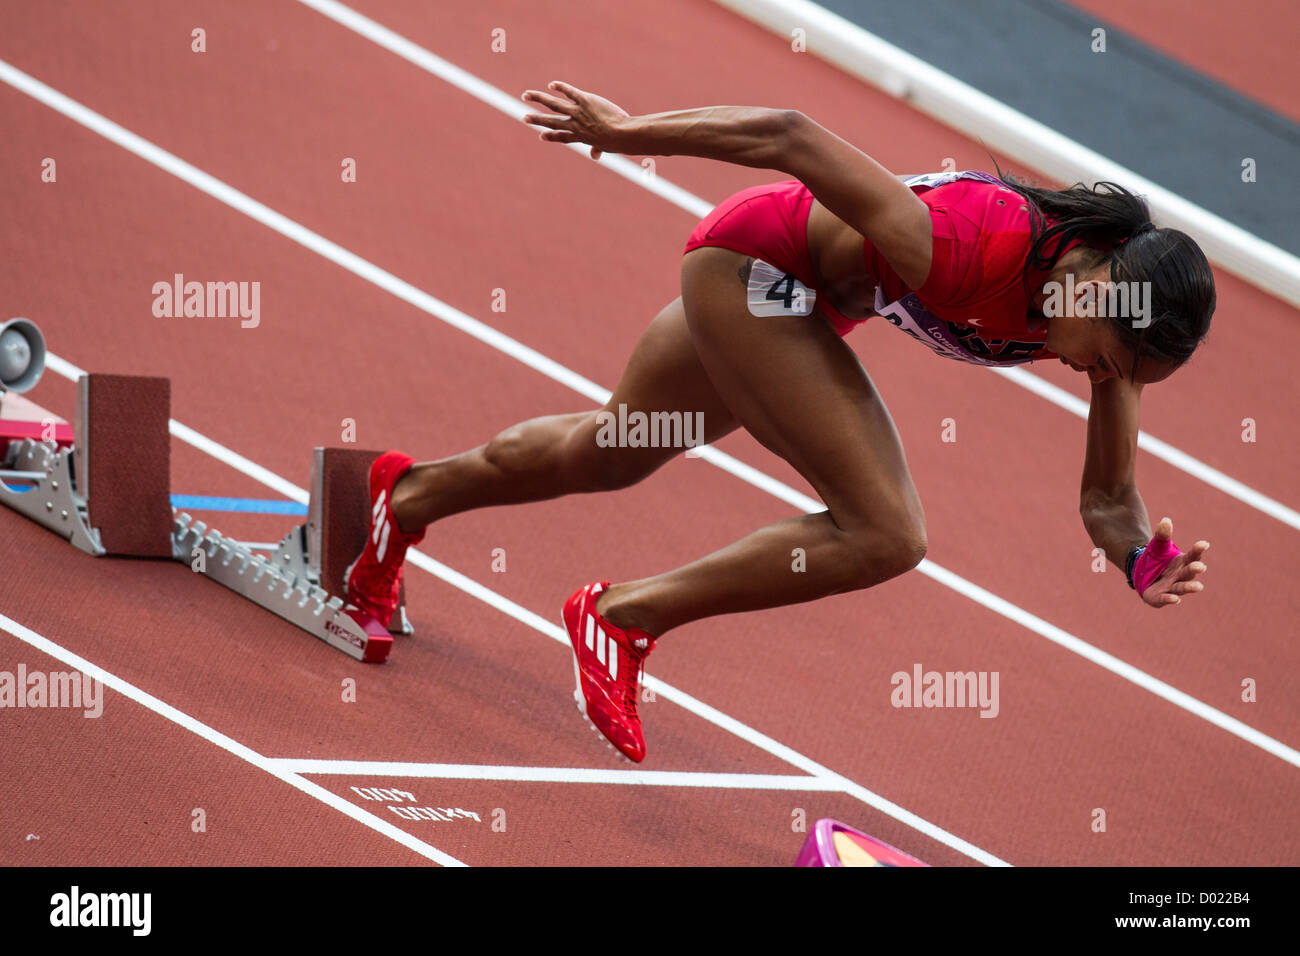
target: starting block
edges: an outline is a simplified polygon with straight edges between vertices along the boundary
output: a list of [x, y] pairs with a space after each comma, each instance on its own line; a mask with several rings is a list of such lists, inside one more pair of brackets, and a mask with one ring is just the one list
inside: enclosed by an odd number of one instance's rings
[[96, 374], [79, 378], [76, 427], [12, 393], [0, 393], [0, 502], [54, 531], [88, 554], [171, 558], [214, 580], [356, 659], [379, 663], [388, 657], [394, 633], [412, 633], [403, 602], [388, 629], [338, 595], [344, 594], [344, 570], [362, 549], [369, 526], [368, 469], [379, 452], [323, 447], [314, 450], [308, 520], [275, 544], [240, 542], [171, 507], [169, 442], [170, 384], [168, 379]]
[[794, 865], [798, 867], [839, 867], [854, 866], [877, 867], [926, 867], [930, 865], [845, 824], [829, 818], [818, 820], [806, 839]]

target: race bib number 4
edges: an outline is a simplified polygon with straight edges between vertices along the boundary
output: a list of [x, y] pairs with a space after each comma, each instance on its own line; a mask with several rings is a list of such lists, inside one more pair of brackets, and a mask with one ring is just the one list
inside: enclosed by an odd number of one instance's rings
[[816, 298], [816, 292], [802, 283], [793, 275], [786, 273], [759, 259], [754, 259], [750, 271], [747, 288], [747, 301], [750, 314], [761, 317], [780, 316], [806, 316], [811, 314]]

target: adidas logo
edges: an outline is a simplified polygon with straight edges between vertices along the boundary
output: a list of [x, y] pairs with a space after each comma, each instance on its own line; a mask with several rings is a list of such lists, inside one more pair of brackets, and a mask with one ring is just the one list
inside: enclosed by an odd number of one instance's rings
[[648, 639], [644, 638], [639, 638], [633, 642], [635, 647], [639, 650], [645, 650], [649, 644]]
[[585, 642], [587, 649], [595, 652], [599, 662], [605, 666], [612, 679], [617, 679], [618, 661], [618, 646], [615, 640], [604, 631], [596, 622], [594, 615], [588, 614], [586, 618], [585, 633]]
[[390, 531], [390, 527], [385, 510], [386, 489], [376, 499], [372, 512], [372, 524], [374, 528], [371, 541], [377, 545], [377, 553], [376, 560], [382, 563], [386, 550]]

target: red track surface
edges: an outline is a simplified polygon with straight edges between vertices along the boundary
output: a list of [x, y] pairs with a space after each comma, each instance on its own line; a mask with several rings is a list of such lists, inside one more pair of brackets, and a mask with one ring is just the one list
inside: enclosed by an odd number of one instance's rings
[[[608, 388], [648, 319], [677, 292], [678, 256], [693, 217], [566, 150], [538, 143], [529, 129], [300, 4], [159, 3], [7, 5], [0, 58], [321, 235]], [[1297, 768], [917, 573], [875, 589], [795, 608], [699, 622], [671, 635], [652, 659], [650, 673], [987, 852], [1015, 864], [1294, 864], [1300, 860]], [[313, 445], [339, 444], [341, 419], [356, 419], [358, 442], [435, 458], [480, 443], [506, 425], [539, 413], [590, 407], [587, 399], [343, 270], [3, 84], [6, 147], [0, 158], [7, 235], [0, 303], [41, 323], [53, 352], [87, 369], [172, 376], [174, 418], [303, 487]], [[176, 564], [89, 558], [5, 509], [0, 612], [265, 757], [619, 769], [572, 712], [569, 652], [521, 622], [412, 566], [407, 585], [416, 630], [383, 666], [361, 666]], [[892, 409], [928, 513], [932, 561], [1294, 749], [1300, 745], [1300, 653], [1291, 637], [1300, 602], [1291, 584], [1296, 531], [1144, 453], [1139, 478], [1150, 510], [1174, 517], [1178, 540], [1211, 539], [1206, 593], [1159, 614], [1140, 606], [1112, 568], [1098, 577], [1076, 511], [1084, 422], [992, 374], [939, 360], [874, 322], [849, 337]], [[98, 721], [59, 711], [0, 712], [0, 864], [381, 864], [422, 862], [412, 851], [113, 691]], [[901, 172], [984, 165], [982, 148], [708, 3], [674, 0], [655, 7], [480, 3], [447, 21], [418, 3], [365, 1], [354, 8], [512, 95], [559, 77], [599, 91], [637, 113], [726, 101], [799, 107]], [[789, 864], [803, 839], [791, 821], [832, 815], [934, 864], [971, 864], [971, 858], [846, 793], [313, 774], [312, 781], [468, 864], [664, 863]], [[462, 515], [432, 528], [421, 550], [550, 621], [575, 585], [671, 568], [789, 513], [791, 507], [701, 461], [680, 459], [628, 492]], [[1294, 507], [1300, 439], [1291, 359], [1300, 349], [1296, 311], [1223, 273], [1211, 343], [1187, 370], [1146, 393], [1144, 427], [1187, 453]], [[800, 769], [662, 698], [645, 707], [650, 770], [799, 775]], [[262, 324], [153, 318], [150, 286], [174, 275], [262, 282]], [[891, 708], [890, 674], [912, 668], [999, 671], [1001, 713]], [[176, 440], [171, 482], [175, 492], [269, 497], [266, 487]], [[772, 174], [672, 158], [657, 173], [713, 203]], [[466, 808], [483, 820], [405, 821], [350, 787], [400, 787], [428, 806]], [[806, 484], [744, 435], [719, 447], [806, 492]], [[0, 631], [0, 670], [67, 668]], [[213, 517], [221, 529], [262, 539], [288, 528], [289, 519]], [[50, 372], [31, 397], [70, 418], [74, 386]], [[1084, 380], [1060, 366], [1033, 371], [1084, 398]], [[359, 182], [339, 182], [341, 158], [357, 158]], [[57, 158], [58, 184], [38, 181], [44, 156]], [[189, 52], [193, 27], [207, 29], [208, 53]], [[492, 28], [507, 29], [508, 53], [490, 52]], [[1241, 442], [1242, 418], [1258, 421], [1259, 442]], [[940, 442], [940, 421], [957, 420], [958, 442]], [[1242, 679], [1258, 680], [1258, 702], [1240, 701]], [[508, 572], [491, 572], [492, 549], [506, 549]], [[508, 312], [489, 310], [495, 288], [507, 289]], [[207, 833], [190, 831], [192, 809], [206, 810]], [[1109, 816], [1104, 835], [1089, 828], [1096, 807]], [[340, 699], [346, 678], [357, 681], [357, 702]], [[383, 373], [361, 376], [363, 355]]]

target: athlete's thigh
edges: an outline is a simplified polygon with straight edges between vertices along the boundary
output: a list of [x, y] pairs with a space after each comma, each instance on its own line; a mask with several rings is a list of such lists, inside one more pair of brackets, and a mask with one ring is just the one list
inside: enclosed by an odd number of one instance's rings
[[[603, 409], [617, 419], [621, 415], [634, 424], [633, 412], [649, 417], [659, 413], [679, 413], [684, 428], [689, 414], [692, 440], [697, 444], [702, 441], [693, 424], [703, 421], [703, 442], [714, 441], [736, 429], [739, 424], [712, 384], [698, 356], [687, 324], [682, 300], [678, 298], [663, 309], [643, 332], [630, 357], [620, 380]], [[632, 447], [624, 445], [617, 456], [621, 459], [636, 459], [654, 468], [683, 451], [680, 447]], [[599, 430], [600, 424], [591, 423], [586, 430]], [[587, 435], [581, 440], [590, 441], [593, 436]]]
[[885, 405], [858, 358], [821, 315], [757, 317], [748, 311], [745, 287], [737, 274], [747, 257], [715, 246], [689, 252], [683, 261], [682, 286], [686, 317], [696, 352], [718, 394], [738, 420], [754, 437], [797, 469], [816, 490], [840, 527], [891, 527], [925, 521], [910, 475], [899, 436]]

